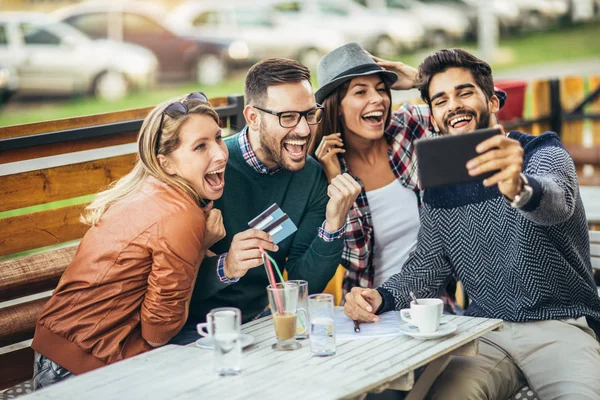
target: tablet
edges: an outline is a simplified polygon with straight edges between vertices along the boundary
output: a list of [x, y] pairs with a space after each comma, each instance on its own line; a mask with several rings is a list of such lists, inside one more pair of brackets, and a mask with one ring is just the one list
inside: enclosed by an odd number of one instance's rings
[[498, 171], [493, 171], [476, 176], [470, 176], [466, 167], [467, 162], [479, 155], [475, 149], [477, 145], [485, 140], [501, 133], [499, 129], [489, 128], [456, 135], [445, 135], [440, 137], [417, 140], [415, 144], [418, 171], [421, 189], [426, 189], [467, 182], [480, 181], [493, 175]]

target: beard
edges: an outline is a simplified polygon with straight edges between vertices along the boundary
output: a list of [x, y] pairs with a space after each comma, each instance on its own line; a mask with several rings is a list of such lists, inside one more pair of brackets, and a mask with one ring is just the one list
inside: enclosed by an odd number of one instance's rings
[[290, 160], [287, 160], [284, 154], [283, 142], [290, 139], [293, 140], [297, 138], [286, 137], [280, 142], [278, 142], [269, 134], [264, 120], [261, 120], [259, 127], [259, 138], [261, 149], [265, 157], [270, 161], [278, 165], [279, 167], [292, 172], [301, 170], [305, 164], [305, 157], [303, 162], [294, 162]]
[[488, 107], [487, 107], [481, 111], [478, 118], [475, 111], [468, 109], [457, 112], [451, 114], [445, 119], [443, 124], [438, 124], [439, 129], [441, 134], [449, 134], [450, 127], [449, 126], [449, 121], [458, 115], [465, 114], [471, 115], [475, 119], [476, 125], [475, 130], [489, 128], [491, 119], [491, 114]]

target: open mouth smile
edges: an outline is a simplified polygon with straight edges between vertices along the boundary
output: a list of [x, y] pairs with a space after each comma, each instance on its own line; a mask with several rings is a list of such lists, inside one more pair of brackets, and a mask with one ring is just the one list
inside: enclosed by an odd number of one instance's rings
[[287, 140], [283, 142], [283, 146], [286, 151], [292, 159], [296, 159], [303, 158], [305, 155], [307, 144], [307, 140]]
[[460, 129], [465, 127], [473, 120], [475, 116], [471, 113], [461, 113], [461, 114], [453, 116], [449, 118], [447, 123], [451, 128], [456, 129]]
[[373, 111], [369, 112], [362, 115], [361, 118], [365, 121], [370, 125], [378, 126], [382, 124], [383, 122], [384, 111]]
[[204, 178], [208, 184], [211, 190], [216, 191], [220, 191], [224, 186], [224, 175], [225, 167], [214, 171], [209, 172], [205, 174]]

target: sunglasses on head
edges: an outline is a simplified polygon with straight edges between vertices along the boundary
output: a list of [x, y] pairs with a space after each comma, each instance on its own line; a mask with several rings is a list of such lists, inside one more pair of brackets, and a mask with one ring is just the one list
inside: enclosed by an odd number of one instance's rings
[[190, 100], [197, 100], [201, 102], [208, 103], [209, 101], [206, 95], [202, 92], [192, 92], [181, 101], [177, 102], [173, 102], [166, 107], [161, 114], [161, 117], [159, 125], [159, 129], [156, 140], [156, 151], [157, 155], [161, 136], [162, 132], [162, 128], [164, 120], [164, 115], [167, 115], [172, 118], [178, 118], [185, 115], [189, 112], [186, 102]]

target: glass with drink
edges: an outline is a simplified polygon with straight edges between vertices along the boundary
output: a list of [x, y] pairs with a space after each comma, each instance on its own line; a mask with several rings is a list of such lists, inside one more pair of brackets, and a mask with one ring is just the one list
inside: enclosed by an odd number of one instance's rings
[[308, 297], [308, 304], [310, 323], [310, 332], [309, 334], [312, 354], [319, 356], [327, 356], [334, 355], [336, 351], [334, 315], [334, 296], [330, 294], [321, 294], [312, 295]]
[[295, 337], [296, 331], [296, 318], [298, 295], [298, 284], [286, 282], [285, 284], [279, 283], [273, 288], [270, 284], [267, 289], [277, 341], [272, 347], [274, 350], [283, 351], [296, 350], [302, 346], [297, 342]]
[[196, 329], [200, 335], [211, 338], [213, 345], [213, 359], [215, 371], [220, 375], [238, 375], [241, 371], [241, 367], [242, 353], [240, 335], [241, 319], [241, 312], [238, 308], [230, 307], [212, 309], [207, 315], [207, 322], [198, 324]]
[[308, 338], [309, 334], [308, 307], [307, 298], [308, 300], [308, 282], [304, 280], [290, 280], [286, 283], [294, 283], [298, 285], [298, 299], [297, 310], [296, 333], [296, 339], [304, 339]]

